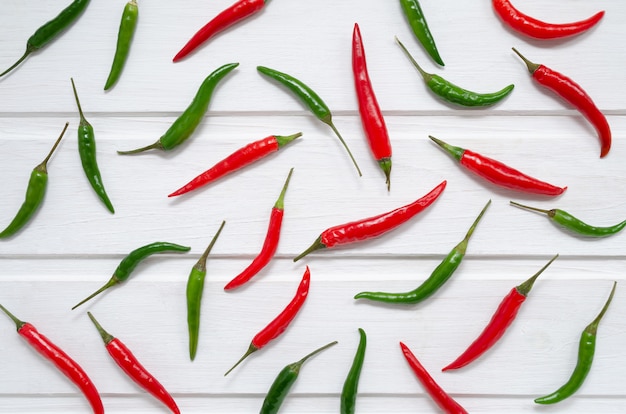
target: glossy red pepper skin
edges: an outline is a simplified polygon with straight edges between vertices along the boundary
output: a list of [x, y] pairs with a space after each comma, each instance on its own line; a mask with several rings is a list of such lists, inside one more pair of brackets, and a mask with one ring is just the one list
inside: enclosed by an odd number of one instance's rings
[[390, 187], [390, 175], [392, 164], [391, 160], [392, 152], [391, 145], [386, 125], [375, 94], [371, 82], [368, 71], [365, 52], [358, 24], [355, 23], [352, 42], [352, 66], [360, 116], [365, 134], [374, 157], [385, 174], [388, 190]]
[[255, 335], [252, 340], [247, 351], [234, 366], [227, 371], [223, 376], [227, 375], [246, 358], [251, 354], [262, 348], [274, 339], [283, 333], [296, 316], [304, 304], [308, 296], [310, 285], [310, 271], [307, 265], [296, 293], [288, 305], [264, 328]]
[[604, 11], [601, 11], [586, 19], [574, 22], [559, 24], [550, 23], [539, 20], [521, 12], [513, 6], [509, 0], [493, 0], [492, 3], [494, 10], [505, 23], [514, 30], [527, 36], [538, 39], [555, 39], [567, 37], [583, 33], [598, 23], [604, 15]]
[[110, 334], [102, 327], [91, 313], [87, 312], [89, 317], [102, 337], [106, 349], [116, 364], [136, 383], [143, 388], [168, 407], [174, 414], [180, 414], [180, 410], [171, 396], [152, 374], [149, 373], [124, 343]]
[[279, 197], [271, 211], [268, 228], [264, 243], [260, 252], [254, 259], [247, 268], [229, 282], [224, 288], [224, 290], [230, 290], [238, 287], [249, 281], [253, 277], [262, 269], [266, 266], [273, 257], [277, 249], [280, 238], [280, 234], [284, 213], [284, 197], [293, 169], [293, 167], [290, 171]]
[[516, 317], [520, 308], [525, 301], [536, 279], [558, 256], [558, 254], [530, 278], [521, 284], [512, 288], [508, 294], [502, 300], [489, 322], [480, 334], [464, 352], [454, 361], [441, 370], [444, 371], [461, 368], [469, 364], [481, 356], [495, 344], [504, 334]]
[[261, 10], [266, 5], [266, 0], [240, 0], [221, 12], [206, 24], [197, 32], [191, 38], [176, 55], [172, 60], [175, 62], [179, 61], [215, 35], [240, 21]]
[[582, 87], [570, 78], [541, 64], [537, 64], [530, 61], [513, 48], [514, 52], [524, 61], [533, 79], [539, 84], [555, 93], [574, 107], [589, 121], [596, 130], [601, 146], [600, 158], [606, 156], [610, 151], [612, 140], [612, 136], [610, 127], [606, 118], [591, 98]]
[[567, 187], [558, 187], [527, 175], [498, 161], [472, 151], [462, 148], [450, 145], [434, 137], [429, 137], [454, 158], [465, 168], [477, 175], [491, 182], [496, 185], [517, 191], [528, 193], [552, 196], [556, 196], [561, 194], [565, 191]]
[[30, 323], [21, 321], [16, 318], [1, 305], [0, 307], [16, 324], [18, 334], [27, 341], [32, 348], [45, 358], [50, 361], [69, 379], [80, 389], [87, 399], [95, 414], [104, 414], [104, 408], [99, 394], [95, 386], [84, 370], [72, 358], [56, 345], [52, 341], [42, 334]]
[[313, 244], [306, 250], [293, 260], [297, 261], [311, 252], [323, 248], [331, 248], [335, 246], [353, 243], [377, 237], [401, 225], [431, 205], [441, 195], [448, 182], [444, 180], [426, 195], [411, 203], [388, 212], [361, 220], [351, 222], [331, 227], [323, 231]]
[[289, 136], [277, 136], [273, 135], [253, 142], [237, 150], [216, 164], [193, 179], [182, 187], [168, 195], [168, 197], [178, 196], [189, 192], [211, 183], [231, 173], [257, 161], [277, 151], [281, 148], [302, 135], [300, 132]]
[[408, 347], [404, 343], [400, 342], [400, 346], [404, 356], [413, 371], [428, 393], [434, 401], [445, 413], [454, 414], [467, 414], [467, 411], [457, 402], [444, 391], [435, 381]]

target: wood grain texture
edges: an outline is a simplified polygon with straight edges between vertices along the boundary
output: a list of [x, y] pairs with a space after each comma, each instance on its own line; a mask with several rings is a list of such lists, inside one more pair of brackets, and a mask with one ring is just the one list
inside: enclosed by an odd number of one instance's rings
[[[368, 333], [368, 348], [356, 408], [361, 413], [432, 412], [437, 410], [403, 360], [397, 341], [405, 341], [440, 384], [471, 413], [536, 413], [534, 398], [556, 389], [567, 379], [575, 362], [579, 334], [601, 308], [614, 280], [618, 281], [617, 295], [599, 329], [596, 359], [585, 384], [575, 396], [547, 411], [574, 413], [616, 413], [626, 411], [624, 373], [626, 253], [623, 234], [599, 240], [573, 236], [541, 216], [509, 206], [510, 199], [544, 208], [561, 208], [594, 225], [610, 225], [626, 219], [626, 149], [625, 54], [623, 50], [625, 3], [615, 0], [601, 2], [516, 0], [518, 8], [545, 21], [576, 21], [604, 8], [606, 15], [595, 29], [571, 40], [543, 43], [525, 40], [502, 25], [488, 2], [421, 1], [446, 66], [435, 68], [412, 37], [398, 2], [321, 0], [314, 2], [272, 0], [261, 13], [219, 35], [181, 63], [170, 62], [193, 32], [232, 1], [139, 2], [140, 20], [129, 61], [118, 84], [109, 93], [102, 90], [113, 55], [122, 2], [92, 1], [83, 16], [64, 34], [0, 81], [0, 228], [8, 223], [22, 203], [29, 172], [44, 157], [66, 121], [70, 130], [49, 165], [50, 181], [43, 207], [21, 233], [0, 243], [0, 303], [50, 337], [76, 359], [94, 379], [109, 413], [154, 413], [166, 410], [124, 376], [109, 358], [85, 311], [91, 310], [106, 329], [123, 340], [171, 392], [184, 412], [256, 413], [271, 382], [282, 367], [333, 339], [340, 343], [306, 364], [282, 411], [304, 414], [338, 412], [340, 391], [358, 341], [358, 326]], [[9, 319], [0, 318], [0, 413], [89, 413], [89, 406], [74, 386], [22, 342]], [[355, 21], [361, 26], [371, 77], [389, 129], [394, 152], [390, 193], [367, 147], [357, 109], [350, 64], [350, 39]], [[313, 254], [297, 263], [291, 261], [327, 227], [379, 214], [418, 199], [443, 180], [449, 181], [444, 194], [434, 205], [398, 229], [375, 240]], [[511, 47], [568, 75], [583, 86], [607, 115], [615, 137], [611, 154], [601, 160], [595, 131], [576, 111], [535, 86]], [[493, 187], [462, 170], [429, 139], [428, 134], [488, 156], [568, 190], [555, 199], [522, 195]], [[533, 274], [557, 252], [561, 256], [540, 278], [511, 328], [496, 346], [476, 362], [457, 372], [440, 372], [477, 336], [507, 291]], [[405, 307], [355, 301], [352, 296], [363, 290], [408, 291], [422, 282], [460, 239], [488, 199], [493, 202], [470, 242], [466, 259], [448, 283], [435, 296], [420, 305]], [[241, 64], [216, 90], [206, 117], [190, 140], [172, 152], [119, 157], [115, 152], [153, 143], [186, 108], [203, 78], [227, 61]], [[272, 156], [196, 192], [171, 200], [166, 195], [241, 146], [271, 134], [287, 135], [300, 131], [304, 136]], [[23, 53], [27, 37], [68, 3], [64, 0], [24, 2], [5, 0], [0, 8], [0, 67], [7, 67]], [[458, 109], [433, 98], [392, 38], [397, 35], [425, 68], [471, 90], [491, 91], [513, 82], [516, 90], [505, 101], [487, 110]], [[315, 120], [297, 100], [255, 72], [258, 64], [290, 73], [313, 87], [333, 110], [335, 122], [364, 172], [361, 179], [330, 129]], [[186, 276], [223, 219], [227, 223], [209, 259], [198, 358], [188, 361], [185, 300]], [[306, 264], [312, 269], [312, 289], [306, 304], [286, 333], [224, 378], [223, 373], [239, 358], [256, 332], [277, 314], [292, 296]], [[271, 209], [291, 167], [295, 169], [285, 200], [285, 217], [276, 258], [244, 288], [227, 294], [222, 287], [254, 258], [263, 242]], [[100, 170], [117, 214], [109, 214], [89, 187], [78, 158], [76, 135], [78, 117], [69, 78], [74, 77], [86, 117], [95, 128]], [[190, 253], [153, 256], [140, 265], [128, 281], [72, 312], [70, 307], [107, 281], [121, 259], [136, 247], [159, 239], [192, 246]]]

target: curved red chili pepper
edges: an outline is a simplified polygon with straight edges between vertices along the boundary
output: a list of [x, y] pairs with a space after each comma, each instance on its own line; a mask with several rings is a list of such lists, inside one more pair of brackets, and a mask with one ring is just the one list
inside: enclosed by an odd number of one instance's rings
[[521, 284], [511, 289], [507, 296], [503, 299], [487, 325], [481, 333], [463, 353], [454, 361], [441, 370], [444, 371], [461, 368], [467, 365], [475, 360], [492, 347], [503, 335], [515, 318], [521, 306], [525, 301], [537, 277], [558, 257], [558, 253], [541, 269], [530, 278]]
[[392, 164], [391, 160], [392, 150], [385, 122], [381, 111], [368, 74], [365, 52], [358, 24], [355, 23], [353, 32], [352, 49], [352, 67], [353, 71], [360, 116], [367, 140], [373, 155], [386, 176], [386, 184], [390, 189], [390, 175]]
[[596, 130], [601, 143], [601, 150], [600, 157], [606, 156], [610, 150], [612, 138], [610, 127], [606, 118], [596, 105], [588, 94], [578, 84], [568, 77], [541, 64], [537, 64], [530, 61], [514, 48], [513, 51], [523, 60], [534, 80], [541, 85], [552, 91], [572, 105], [593, 125]]
[[262, 268], [266, 266], [274, 255], [277, 249], [280, 237], [280, 233], [284, 212], [284, 197], [293, 171], [293, 167], [289, 173], [279, 197], [271, 211], [270, 219], [266, 236], [263, 246], [260, 253], [255, 258], [247, 268], [229, 282], [223, 289], [228, 290], [233, 289], [242, 285], [248, 281], [259, 272]]
[[236, 23], [257, 12], [265, 6], [266, 0], [240, 0], [221, 12], [205, 25], [197, 32], [191, 38], [176, 55], [173, 59], [173, 63], [179, 61], [193, 51], [203, 43], [215, 35]]
[[238, 360], [236, 364], [227, 371], [223, 376], [227, 375], [245, 359], [251, 354], [265, 346], [271, 341], [283, 333], [295, 317], [303, 305], [308, 295], [310, 284], [310, 271], [307, 265], [304, 273], [295, 295], [288, 305], [284, 308], [282, 312], [278, 315], [264, 328], [253, 337], [248, 349], [242, 357]]
[[105, 348], [116, 363], [133, 381], [143, 388], [168, 407], [174, 414], [179, 414], [180, 411], [172, 397], [153, 375], [148, 372], [125, 344], [105, 331], [91, 313], [87, 312], [90, 318], [96, 327], [102, 338], [105, 344]]
[[429, 206], [439, 197], [447, 185], [447, 181], [444, 180], [426, 195], [411, 203], [388, 212], [361, 220], [335, 226], [324, 230], [321, 234], [311, 246], [293, 260], [297, 261], [303, 257], [316, 250], [324, 248], [330, 248], [339, 245], [347, 244], [368, 239], [377, 237], [395, 228], [404, 223]]
[[529, 193], [556, 196], [562, 194], [568, 187], [558, 187], [527, 175], [498, 161], [466, 149], [450, 145], [434, 137], [428, 136], [461, 164], [465, 168], [483, 178], [497, 185], [514, 190]]
[[95, 414], [104, 414], [104, 408], [100, 396], [95, 386], [84, 370], [73, 359], [41, 333], [30, 323], [19, 320], [0, 304], [0, 309], [8, 315], [16, 325], [18, 334], [26, 340], [28, 344], [40, 354], [51, 362], [69, 379], [78, 386], [87, 399]]
[[512, 5], [509, 0], [493, 0], [492, 3], [494, 9], [501, 19], [510, 27], [518, 32], [533, 38], [542, 39], [556, 39], [571, 36], [582, 33], [589, 29], [599, 22], [605, 14], [603, 10], [586, 19], [574, 22], [559, 24], [549, 23], [539, 20], [521, 12]]
[[269, 136], [260, 140], [255, 141], [237, 150], [207, 170], [196, 177], [179, 189], [168, 195], [168, 197], [178, 196], [199, 188], [248, 165], [277, 151], [295, 139], [301, 136], [301, 132], [288, 136]]
[[463, 414], [467, 414], [466, 410], [443, 390], [435, 381], [411, 351], [404, 343], [400, 342], [400, 346], [404, 356], [413, 371], [428, 393], [439, 407], [446, 413]]

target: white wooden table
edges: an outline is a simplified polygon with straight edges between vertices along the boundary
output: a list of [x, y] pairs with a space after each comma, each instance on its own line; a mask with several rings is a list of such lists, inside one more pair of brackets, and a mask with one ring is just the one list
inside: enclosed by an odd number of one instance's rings
[[[170, 59], [199, 27], [230, 4], [232, 0], [139, 1], [140, 20], [128, 63], [118, 84], [106, 94], [103, 90], [113, 53], [123, 1], [94, 1], [71, 29], [0, 81], [0, 227], [4, 228], [21, 205], [30, 170], [41, 161], [67, 120], [69, 132], [49, 164], [50, 181], [44, 204], [29, 225], [15, 237], [0, 242], [0, 302], [20, 318], [32, 323], [75, 358], [93, 378], [110, 413], [154, 413], [168, 411], [134, 384], [112, 363], [85, 312], [89, 309], [110, 332], [125, 342], [173, 395], [183, 412], [256, 413], [278, 370], [319, 346], [336, 339], [339, 344], [307, 363], [283, 408], [284, 413], [337, 413], [339, 395], [358, 342], [358, 326], [368, 333], [368, 346], [359, 388], [358, 413], [432, 412], [438, 410], [405, 363], [397, 342], [405, 341], [441, 385], [470, 412], [494, 413], [557, 412], [626, 412], [625, 233], [596, 241], [570, 235], [541, 216], [510, 207], [509, 200], [568, 211], [594, 225], [611, 225], [626, 218], [625, 109], [624, 1], [515, 0], [516, 7], [546, 21], [573, 21], [606, 9], [603, 21], [587, 34], [565, 41], [542, 43], [525, 39], [505, 28], [486, 1], [423, 0], [422, 5], [446, 65], [443, 69], [434, 66], [412, 36], [397, 1], [270, 1], [263, 12], [217, 37], [187, 59], [174, 65]], [[89, 405], [75, 387], [20, 339], [8, 317], [0, 319], [0, 413], [90, 413]], [[344, 248], [317, 252], [294, 264], [292, 260], [327, 227], [381, 213], [415, 200], [446, 178], [448, 187], [436, 204], [400, 228], [380, 238]], [[389, 129], [394, 152], [390, 193], [366, 143], [357, 110], [351, 67], [351, 39], [354, 22], [360, 25], [372, 80]], [[491, 186], [465, 172], [428, 139], [429, 134], [500, 160], [534, 176], [569, 188], [560, 198], [525, 196]], [[576, 111], [536, 86], [510, 47], [573, 78], [584, 87], [607, 116], [615, 139], [610, 155], [601, 160], [595, 131]], [[457, 372], [441, 372], [479, 333], [506, 292], [533, 274], [558, 252], [561, 256], [539, 279], [513, 325], [498, 344], [475, 363]], [[466, 259], [448, 283], [430, 300], [415, 306], [386, 306], [352, 300], [360, 290], [407, 291], [421, 283], [459, 240], [488, 199], [493, 202], [471, 240]], [[189, 142], [171, 152], [122, 157], [115, 152], [153, 143], [188, 105], [202, 80], [215, 68], [230, 61], [241, 64], [216, 90], [207, 116]], [[287, 135], [301, 130], [303, 137], [278, 154], [188, 196], [169, 200], [166, 195], [242, 145], [271, 134]], [[68, 4], [68, 0], [4, 1], [0, 13], [0, 68], [9, 67], [23, 52], [27, 37]], [[396, 34], [425, 68], [469, 89], [487, 93], [514, 82], [515, 90], [506, 100], [491, 109], [463, 110], [438, 101], [427, 89], [395, 42]], [[575, 396], [553, 407], [538, 407], [532, 400], [564, 384], [575, 364], [579, 333], [598, 313], [615, 279], [618, 283], [615, 299], [599, 328], [596, 358], [587, 380]], [[335, 121], [364, 172], [361, 179], [330, 129], [320, 123], [293, 97], [255, 72], [259, 64], [292, 74], [316, 89], [333, 111]], [[285, 218], [277, 257], [247, 287], [227, 294], [221, 288], [256, 256], [265, 236], [269, 214], [290, 167], [296, 168], [285, 200]], [[223, 219], [227, 223], [209, 258], [198, 356], [193, 363], [188, 358], [185, 293], [187, 275]], [[312, 286], [306, 305], [283, 336], [252, 356], [224, 379], [224, 373], [246, 349], [253, 335], [278, 313], [292, 296], [306, 265], [311, 266]], [[76, 138], [78, 115], [69, 79], [74, 78], [85, 114], [96, 130], [99, 166], [117, 213], [109, 214], [93, 193], [80, 167]], [[125, 285], [114, 288], [73, 312], [69, 308], [106, 281], [125, 254], [157, 239], [192, 246], [191, 253], [153, 257], [141, 264]]]

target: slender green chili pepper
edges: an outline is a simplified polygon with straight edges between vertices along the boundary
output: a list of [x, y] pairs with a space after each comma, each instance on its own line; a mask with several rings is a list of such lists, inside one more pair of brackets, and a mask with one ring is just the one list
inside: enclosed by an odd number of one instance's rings
[[583, 383], [591, 368], [594, 356], [596, 343], [597, 331], [600, 321], [606, 312], [614, 295], [617, 282], [614, 282], [613, 287], [607, 300], [599, 314], [590, 324], [586, 326], [581, 335], [579, 345], [577, 363], [568, 381], [557, 390], [550, 394], [542, 397], [536, 398], [534, 402], [540, 404], [553, 404], [562, 401], [575, 393]]
[[569, 213], [560, 209], [554, 209], [546, 210], [528, 206], [510, 200], [510, 204], [521, 208], [546, 214], [549, 219], [574, 232], [585, 236], [594, 237], [606, 237], [617, 233], [626, 227], [626, 220], [623, 221], [615, 225], [606, 227], [599, 227], [590, 225], [573, 216]]
[[288, 74], [262, 66], [257, 66], [258, 72], [275, 80], [287, 88], [301, 100], [318, 119], [330, 127], [334, 132], [348, 153], [359, 175], [362, 176], [361, 170], [346, 143], [332, 121], [332, 115], [330, 110], [323, 100], [308, 86], [301, 81]]
[[118, 32], [116, 49], [110, 72], [104, 87], [104, 91], [110, 89], [118, 80], [128, 57], [132, 40], [136, 29], [138, 18], [138, 6], [136, 0], [130, 0], [124, 7]]
[[93, 126], [85, 119], [73, 79], [71, 77], [71, 82], [77, 106], [79, 111], [80, 119], [78, 130], [78, 149], [83, 169], [91, 186], [110, 212], [115, 213], [114, 208], [105, 190], [97, 162], [96, 155], [96, 146], [94, 130]]
[[263, 414], [272, 414], [278, 412], [289, 391], [297, 379], [301, 368], [308, 359], [322, 351], [338, 343], [334, 341], [312, 352], [296, 362], [289, 364], [282, 369], [272, 384], [264, 400], [260, 413]]
[[7, 238], [13, 235], [23, 228], [40, 206], [43, 201], [47, 186], [48, 179], [47, 164], [50, 158], [59, 144], [69, 124], [70, 123], [66, 123], [60, 135], [45, 159], [32, 170], [26, 192], [25, 199], [13, 220], [0, 234], [0, 238]]
[[435, 293], [452, 275], [461, 263], [465, 255], [469, 241], [475, 229], [492, 200], [489, 200], [471, 226], [462, 241], [455, 246], [446, 257], [434, 270], [428, 278], [418, 287], [410, 291], [402, 293], [374, 292], [362, 292], [355, 295], [354, 299], [367, 299], [375, 301], [391, 303], [412, 304], [418, 303], [426, 299]]
[[138, 248], [130, 252], [118, 265], [109, 281], [96, 291], [73, 307], [72, 310], [76, 309], [79, 306], [111, 287], [126, 281], [139, 263], [149, 256], [157, 253], [170, 252], [186, 252], [190, 250], [189, 247], [167, 242], [154, 242]]
[[418, 0], [400, 0], [403, 11], [411, 27], [413, 32], [423, 47], [435, 62], [441, 66], [445, 66], [443, 61], [440, 56], [433, 37], [421, 8], [420, 4]]
[[13, 70], [33, 52], [42, 48], [54, 39], [64, 30], [74, 22], [83, 12], [89, 3], [89, 0], [75, 0], [64, 9], [54, 18], [46, 23], [38, 29], [35, 32], [27, 41], [26, 50], [22, 57], [10, 67], [0, 74], [1, 77]]
[[231, 63], [223, 65], [207, 76], [201, 85], [191, 103], [169, 128], [155, 143], [138, 149], [127, 151], [118, 151], [118, 154], [123, 155], [137, 154], [148, 150], [155, 149], [166, 151], [173, 149], [187, 140], [201, 122], [208, 108], [214, 89], [224, 77], [239, 65], [239, 63]]
[[403, 45], [396, 36], [396, 41], [401, 48], [422, 77], [429, 89], [437, 96], [448, 102], [469, 107], [486, 107], [496, 104], [510, 94], [515, 86], [511, 84], [496, 92], [490, 93], [477, 93], [462, 88], [444, 79], [438, 75], [425, 72], [410, 54], [404, 45]]
[[206, 273], [206, 264], [207, 258], [222, 230], [226, 221], [222, 221], [221, 225], [208, 246], [197, 262], [193, 267], [188, 278], [186, 291], [187, 303], [187, 317], [189, 337], [189, 347], [190, 359], [194, 361], [197, 350], [199, 334], [201, 304]]
[[365, 331], [359, 327], [358, 331], [360, 336], [360, 340], [353, 361], [351, 368], [342, 388], [340, 411], [341, 414], [353, 414], [355, 410], [359, 379], [364, 361], [367, 342]]

